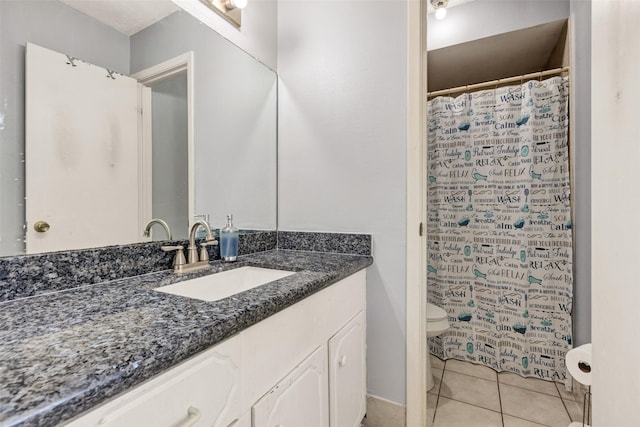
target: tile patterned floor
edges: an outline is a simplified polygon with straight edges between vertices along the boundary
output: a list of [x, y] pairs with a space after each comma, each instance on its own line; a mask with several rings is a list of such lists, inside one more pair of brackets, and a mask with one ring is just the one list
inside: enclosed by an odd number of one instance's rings
[[443, 361], [431, 355], [432, 366], [436, 384], [427, 396], [428, 427], [566, 427], [573, 421], [582, 421], [582, 406], [575, 401], [572, 394], [565, 391], [563, 385], [532, 378], [524, 378], [511, 373], [497, 373], [490, 368], [468, 362], [453, 360]]

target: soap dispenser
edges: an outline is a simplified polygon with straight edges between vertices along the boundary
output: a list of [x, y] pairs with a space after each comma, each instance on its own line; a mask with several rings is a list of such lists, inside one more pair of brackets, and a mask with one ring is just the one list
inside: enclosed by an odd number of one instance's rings
[[227, 214], [226, 218], [227, 218], [225, 227], [220, 230], [220, 254], [223, 261], [234, 261], [237, 259], [238, 251], [238, 230], [233, 226], [231, 214]]

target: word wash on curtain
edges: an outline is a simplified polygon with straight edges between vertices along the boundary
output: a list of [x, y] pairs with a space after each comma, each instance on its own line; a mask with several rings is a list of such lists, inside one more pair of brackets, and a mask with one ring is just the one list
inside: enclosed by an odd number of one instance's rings
[[572, 346], [571, 317], [573, 291], [569, 156], [568, 143], [568, 77], [556, 77], [542, 81], [528, 81], [523, 84], [464, 94], [457, 97], [438, 97], [428, 102], [428, 202], [427, 213], [428, 267], [428, 300], [446, 310], [452, 327], [448, 333], [430, 340], [430, 351], [441, 358], [456, 358], [486, 365], [498, 371], [509, 371], [522, 375], [557, 381], [566, 379], [565, 354]]

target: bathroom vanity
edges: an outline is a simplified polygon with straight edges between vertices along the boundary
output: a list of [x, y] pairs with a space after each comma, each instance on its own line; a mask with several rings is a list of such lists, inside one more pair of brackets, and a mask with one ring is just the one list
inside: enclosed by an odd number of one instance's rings
[[75, 420], [69, 426], [165, 426], [184, 425], [193, 419], [194, 425], [213, 426], [264, 426], [285, 425], [314, 427], [359, 425], [365, 412], [365, 272], [361, 271], [246, 329], [131, 391]]
[[[5, 327], [0, 342], [0, 381], [5, 389], [0, 397], [0, 424], [4, 425], [137, 426], [146, 425], [163, 426], [272, 426], [281, 425], [328, 426], [357, 426], [365, 414], [365, 268], [372, 263], [372, 257], [283, 250], [273, 250], [242, 256], [237, 264], [212, 263], [210, 270], [182, 275], [164, 271], [3, 302], [0, 320]], [[159, 287], [244, 265], [293, 271], [292, 275], [214, 302], [209, 302], [155, 291]]]

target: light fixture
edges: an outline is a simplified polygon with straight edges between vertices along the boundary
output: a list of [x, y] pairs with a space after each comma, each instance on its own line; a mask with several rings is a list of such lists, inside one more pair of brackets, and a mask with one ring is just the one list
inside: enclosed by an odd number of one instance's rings
[[431, 5], [432, 5], [435, 10], [435, 15], [436, 19], [441, 20], [442, 20], [446, 17], [447, 13], [447, 12], [446, 8], [448, 4], [448, 0], [430, 0]]
[[213, 10], [229, 22], [238, 28], [241, 26], [241, 17], [242, 9], [247, 6], [248, 0], [199, 0]]
[[226, 9], [228, 10], [237, 9], [235, 8], [241, 9], [245, 8], [247, 4], [247, 0], [224, 0], [223, 3]]

